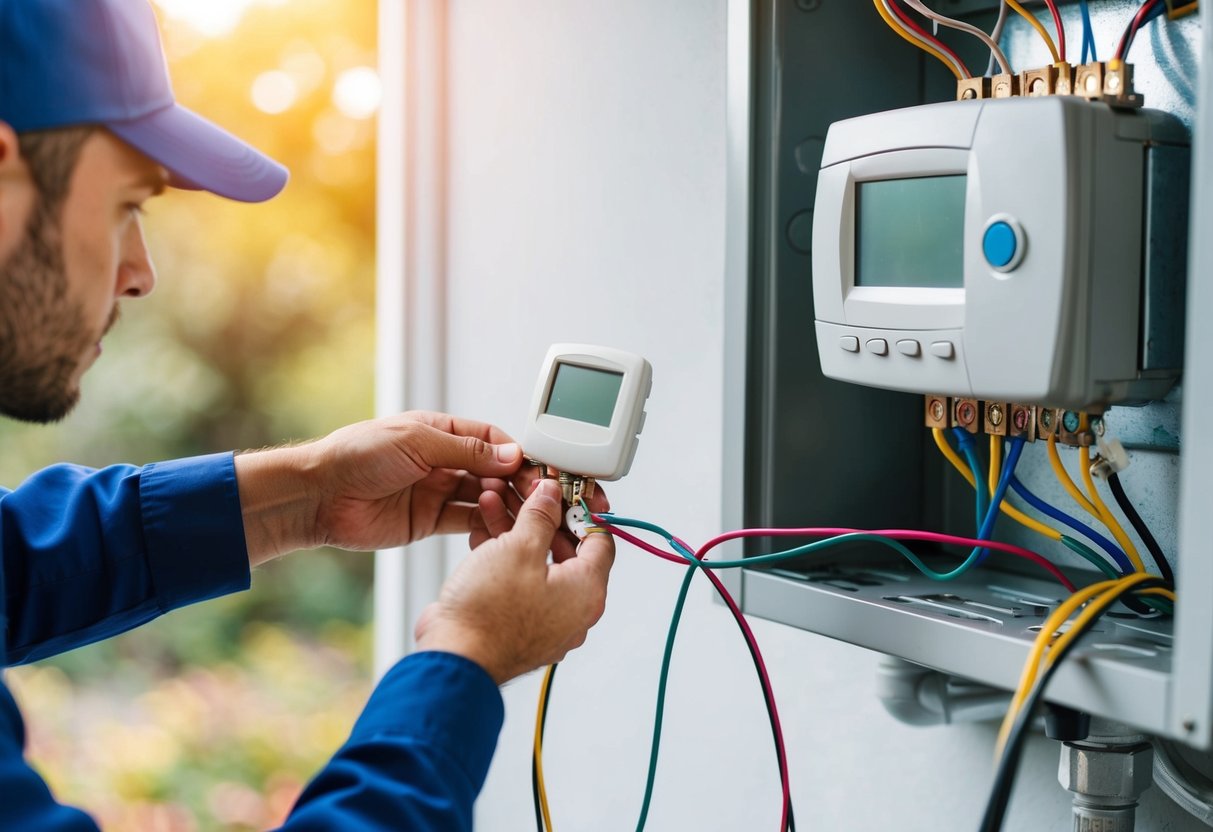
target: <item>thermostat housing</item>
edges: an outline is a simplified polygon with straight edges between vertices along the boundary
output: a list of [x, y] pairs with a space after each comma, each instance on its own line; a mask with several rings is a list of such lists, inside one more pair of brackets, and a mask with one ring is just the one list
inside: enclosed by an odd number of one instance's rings
[[[1039, 403], [1079, 410], [1163, 397], [1176, 380], [1183, 359], [1180, 340], [1168, 354], [1149, 352], [1151, 316], [1173, 322], [1182, 315], [1182, 292], [1145, 284], [1148, 279], [1184, 285], [1183, 269], [1151, 270], [1153, 222], [1175, 224], [1165, 207], [1187, 205], [1188, 150], [1185, 130], [1175, 118], [1160, 112], [1116, 110], [1101, 102], [1061, 96], [946, 102], [865, 115], [832, 124], [825, 142], [813, 216], [813, 289], [816, 335], [823, 374], [836, 379], [893, 390]], [[1182, 167], [1182, 175], [1171, 175], [1166, 166]], [[1164, 193], [1171, 184], [1184, 192]]]

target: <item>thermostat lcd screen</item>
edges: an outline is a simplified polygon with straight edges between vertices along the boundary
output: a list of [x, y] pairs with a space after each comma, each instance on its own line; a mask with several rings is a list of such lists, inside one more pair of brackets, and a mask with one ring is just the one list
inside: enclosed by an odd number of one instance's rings
[[964, 288], [963, 246], [965, 202], [967, 178], [964, 174], [857, 182], [855, 192], [855, 253], [854, 282], [856, 286], [933, 288]]
[[609, 427], [623, 380], [624, 374], [559, 362], [544, 413], [601, 426]]

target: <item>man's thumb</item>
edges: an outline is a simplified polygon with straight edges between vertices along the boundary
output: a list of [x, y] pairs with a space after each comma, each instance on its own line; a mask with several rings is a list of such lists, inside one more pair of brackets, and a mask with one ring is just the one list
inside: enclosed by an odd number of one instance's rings
[[554, 480], [544, 479], [538, 481], [534, 490], [524, 503], [518, 514], [513, 528], [510, 534], [520, 538], [523, 545], [530, 549], [538, 549], [545, 554], [550, 549], [553, 538], [561, 522], [561, 495], [559, 487]]
[[418, 425], [416, 431], [410, 437], [413, 452], [431, 467], [457, 469], [462, 469], [481, 476], [501, 476], [511, 474], [517, 469], [521, 455], [521, 450], [517, 443], [493, 444], [476, 437], [456, 435], [427, 425]]

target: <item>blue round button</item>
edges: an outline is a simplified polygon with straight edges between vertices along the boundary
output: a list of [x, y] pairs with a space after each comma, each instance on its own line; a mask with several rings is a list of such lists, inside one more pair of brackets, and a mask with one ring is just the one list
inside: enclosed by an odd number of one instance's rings
[[983, 238], [983, 252], [986, 259], [991, 266], [997, 269], [1005, 268], [1015, 260], [1017, 248], [1017, 238], [1014, 230], [1008, 222], [999, 220], [991, 223], [986, 229]]

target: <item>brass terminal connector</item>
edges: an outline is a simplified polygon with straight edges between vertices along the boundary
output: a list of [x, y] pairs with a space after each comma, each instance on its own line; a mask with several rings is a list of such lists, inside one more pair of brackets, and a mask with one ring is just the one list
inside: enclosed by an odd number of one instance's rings
[[969, 432], [974, 434], [978, 432], [980, 419], [979, 408], [977, 400], [972, 398], [957, 398], [953, 400], [952, 413], [952, 422], [954, 426], [962, 428]]
[[1058, 411], [1057, 428], [1057, 441], [1062, 444], [1075, 447], [1090, 447], [1096, 443], [1097, 437], [1092, 425], [1100, 419], [1100, 414], [1089, 414], [1086, 420], [1086, 428], [1080, 427], [1083, 423], [1082, 414], [1076, 411], [1068, 410]]
[[1091, 62], [1075, 67], [1074, 94], [1093, 100], [1100, 100], [1104, 94], [1104, 86], [1105, 64], [1101, 62]]
[[927, 428], [947, 429], [950, 425], [949, 417], [950, 413], [948, 396], [929, 394], [924, 398], [924, 423]]
[[1144, 98], [1133, 90], [1133, 66], [1118, 59], [1114, 59], [1106, 64], [1103, 80], [1103, 100], [1111, 106], [1126, 108], [1138, 108], [1144, 105]]
[[1074, 68], [1069, 62], [1058, 62], [1053, 65], [1055, 72], [1054, 94], [1059, 95], [1070, 95], [1074, 94]]
[[971, 100], [986, 99], [991, 97], [991, 79], [983, 76], [960, 79], [957, 82], [957, 100]]
[[558, 479], [565, 502], [571, 505], [576, 505], [583, 499], [587, 500], [594, 494], [595, 480], [591, 477], [586, 477], [560, 472]]
[[1058, 428], [1059, 416], [1059, 411], [1050, 408], [1040, 407], [1037, 410], [1037, 437], [1043, 440], [1047, 440], [1055, 434]]
[[1005, 402], [985, 402], [983, 407], [984, 415], [984, 432], [989, 435], [1004, 436], [1008, 435], [1009, 417], [1009, 405]]
[[991, 97], [996, 98], [1007, 98], [1014, 97], [1020, 94], [1020, 78], [1016, 75], [1004, 73], [995, 75], [990, 79], [991, 85]]
[[1020, 438], [1034, 443], [1037, 433], [1036, 407], [1022, 404], [1011, 404], [1007, 433], [1010, 438]]
[[1047, 66], [1038, 69], [1026, 70], [1020, 74], [1020, 88], [1022, 95], [1030, 97], [1039, 97], [1055, 95], [1056, 91], [1058, 72], [1056, 66]]

